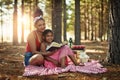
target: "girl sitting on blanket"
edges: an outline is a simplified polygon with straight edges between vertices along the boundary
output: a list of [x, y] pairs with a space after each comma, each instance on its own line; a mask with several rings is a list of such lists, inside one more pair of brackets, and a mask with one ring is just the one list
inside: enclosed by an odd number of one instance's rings
[[63, 46], [60, 48], [53, 51], [52, 50], [53, 54], [49, 54], [47, 50], [46, 52], [46, 47], [48, 46], [53, 42], [54, 36], [52, 31], [48, 29], [46, 29], [43, 33], [43, 42], [41, 44], [41, 49], [40, 50], [45, 53], [46, 53], [48, 54], [43, 54], [45, 59], [44, 64], [45, 67], [49, 68], [60, 67], [65, 68], [68, 64], [68, 58], [67, 58], [68, 56], [75, 65], [79, 65], [79, 64], [74, 56], [74, 53], [73, 52], [67, 45]]

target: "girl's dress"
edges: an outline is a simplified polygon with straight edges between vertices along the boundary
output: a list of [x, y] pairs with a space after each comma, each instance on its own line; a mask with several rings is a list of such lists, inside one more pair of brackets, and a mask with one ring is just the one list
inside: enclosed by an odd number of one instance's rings
[[[48, 56], [60, 62], [60, 60], [62, 57], [66, 57], [66, 66], [69, 64], [70, 60], [68, 57], [70, 55], [74, 55], [73, 51], [66, 45], [62, 47], [58, 50], [58, 51], [53, 54], [54, 55]], [[56, 65], [49, 61], [45, 60], [44, 65], [45, 67], [49, 68], [53, 68], [58, 67]]]

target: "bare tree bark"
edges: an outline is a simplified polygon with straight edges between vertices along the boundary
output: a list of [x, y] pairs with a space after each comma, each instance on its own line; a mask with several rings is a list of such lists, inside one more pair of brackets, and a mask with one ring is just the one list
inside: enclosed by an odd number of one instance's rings
[[31, 19], [32, 13], [31, 15], [32, 9], [32, 4], [31, 6], [32, 1], [30, 0], [29, 5], [30, 10], [29, 13], [30, 24], [29, 22], [30, 28], [30, 32], [32, 29], [32, 24], [31, 26], [32, 20]]
[[18, 28], [17, 23], [18, 25], [17, 18], [17, 4], [18, 0], [14, 0], [14, 7], [13, 20], [13, 45], [17, 45], [18, 43], [18, 39], [17, 26]]
[[1, 11], [0, 9], [1, 13], [1, 42], [3, 42], [3, 19], [2, 21], [3, 17], [2, 19], [3, 14], [2, 7], [2, 1], [1, 4]]
[[55, 41], [60, 43], [61, 41], [61, 37], [62, 33], [61, 35], [62, 31], [62, 0], [51, 0], [53, 1], [52, 4], [53, 4], [52, 7], [53, 8], [52, 11], [53, 9], [52, 14], [52, 29], [54, 32], [54, 39]]
[[77, 45], [82, 44], [80, 42], [81, 38], [80, 31], [81, 33], [80, 28], [80, 0], [75, 0], [75, 32], [74, 30], [75, 34], [75, 44], [79, 44]]
[[64, 2], [63, 9], [64, 9], [63, 14], [64, 12], [63, 16], [64, 15], [63, 21], [64, 25], [64, 29], [63, 27], [64, 31], [63, 29], [64, 37], [64, 41], [68, 40], [67, 39], [66, 30], [66, 0], [64, 0], [63, 4]]
[[111, 35], [109, 43], [109, 55], [110, 53], [108, 60], [110, 63], [116, 64], [120, 64], [120, 32], [119, 34], [120, 30], [120, 0], [110, 0], [110, 18], [109, 16], [110, 19], [109, 24], [110, 22], [109, 26], [111, 30]]
[[[24, 22], [22, 20], [22, 32], [21, 43], [24, 43]], [[22, 0], [22, 7], [21, 5], [22, 9], [22, 18], [24, 18], [24, 0]]]
[[93, 23], [93, 13], [92, 2], [93, 4], [92, 0], [91, 1], [91, 40], [93, 40], [93, 31], [94, 33], [93, 28], [94, 28]]
[[83, 39], [87, 40], [87, 1], [86, 0], [84, 1], [85, 3], [85, 24], [84, 28], [85, 32], [84, 30], [84, 36], [85, 38]]

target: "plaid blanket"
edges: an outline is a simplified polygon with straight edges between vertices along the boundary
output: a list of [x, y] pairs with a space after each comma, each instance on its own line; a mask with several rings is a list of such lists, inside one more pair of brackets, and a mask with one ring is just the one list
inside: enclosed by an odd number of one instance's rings
[[100, 61], [90, 61], [92, 62], [88, 62], [84, 63], [84, 66], [76, 66], [72, 64], [69, 65], [65, 68], [58, 67], [54, 68], [46, 68], [43, 66], [36, 66], [30, 65], [26, 67], [25, 68], [23, 75], [24, 76], [30, 76], [35, 75], [39, 76], [44, 75], [48, 75], [57, 74], [65, 72], [70, 72], [68, 71], [72, 72], [76, 72], [89, 73], [98, 74], [99, 73], [103, 73], [107, 71], [107, 69], [102, 66], [99, 62]]

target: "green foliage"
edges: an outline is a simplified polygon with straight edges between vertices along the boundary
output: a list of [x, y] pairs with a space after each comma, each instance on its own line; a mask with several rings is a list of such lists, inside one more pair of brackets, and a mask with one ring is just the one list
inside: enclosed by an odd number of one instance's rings
[[74, 5], [75, 7], [74, 1], [69, 1], [69, 4], [67, 4], [66, 9], [67, 13], [66, 11], [67, 21], [67, 31], [75, 30], [74, 29], [74, 22], [75, 18], [73, 17], [75, 17], [75, 13], [74, 12], [75, 8]]
[[2, 0], [0, 1], [4, 4], [2, 5], [9, 5], [13, 3], [13, 0]]
[[0, 15], [2, 15], [4, 11], [1, 9], [0, 8], [0, 13], [1, 11]]
[[[94, 28], [93, 32], [95, 33], [95, 30], [96, 32], [97, 37], [99, 34], [99, 28], [101, 24], [102, 20], [103, 22], [103, 34], [104, 36], [107, 32], [108, 28], [108, 1], [110, 0], [103, 0], [103, 10], [101, 8], [101, 0], [80, 0], [80, 23], [81, 31], [84, 32], [85, 32], [85, 26], [87, 30], [87, 31], [91, 31], [92, 33], [92, 28]], [[75, 20], [75, 1], [73, 0], [66, 0], [67, 4], [66, 5], [66, 12], [67, 24], [66, 28], [67, 26], [67, 31], [72, 31], [74, 30]], [[47, 26], [50, 26], [51, 28], [52, 21], [51, 17], [52, 13], [52, 5], [51, 0], [38, 0], [38, 6], [43, 6], [44, 8], [43, 13], [44, 11], [44, 17], [46, 21]], [[15, 0], [1, 0], [0, 3], [1, 7], [0, 8], [0, 16], [6, 15], [6, 14], [9, 10], [13, 10], [13, 1]], [[33, 12], [35, 7], [35, 5], [36, 1], [34, 0], [24, 0], [24, 13], [28, 15], [29, 15], [30, 11], [32, 15]], [[21, 8], [21, 0], [18, 0], [18, 10], [22, 9]], [[101, 12], [103, 11], [103, 18], [101, 18]], [[41, 5], [42, 4], [44, 5]], [[96, 27], [96, 30], [95, 29]]]
[[34, 2], [31, 0], [24, 0], [25, 3], [29, 3], [27, 4]]

